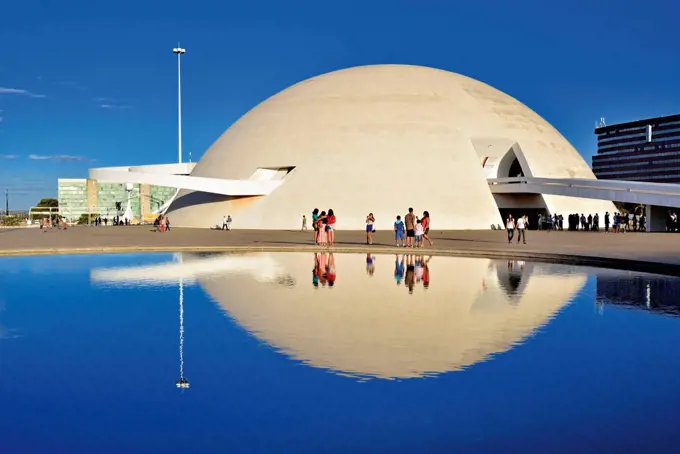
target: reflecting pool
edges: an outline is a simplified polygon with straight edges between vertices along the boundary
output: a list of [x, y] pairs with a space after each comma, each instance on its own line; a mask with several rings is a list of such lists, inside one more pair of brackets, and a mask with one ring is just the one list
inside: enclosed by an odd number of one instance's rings
[[179, 254], [23, 257], [0, 259], [0, 453], [208, 453], [491, 452], [675, 452], [680, 438], [675, 424], [680, 416], [680, 354], [680, 279], [639, 273], [516, 261], [411, 255], [303, 253]]

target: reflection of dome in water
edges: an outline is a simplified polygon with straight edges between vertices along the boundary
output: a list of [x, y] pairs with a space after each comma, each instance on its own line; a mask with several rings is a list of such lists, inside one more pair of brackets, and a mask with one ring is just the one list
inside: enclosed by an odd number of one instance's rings
[[[217, 275], [199, 278], [199, 283], [225, 311], [252, 334], [288, 355], [309, 365], [348, 374], [384, 378], [407, 378], [458, 370], [483, 360], [490, 355], [508, 350], [511, 346], [520, 342], [556, 314], [584, 284], [586, 276], [582, 274], [560, 275], [539, 274], [540, 264], [528, 277], [529, 268], [524, 269], [521, 279], [521, 294], [510, 300], [505, 286], [516, 278], [508, 275], [506, 262], [463, 258], [433, 258], [430, 263], [431, 286], [427, 291], [419, 285], [411, 296], [403, 285], [397, 286], [393, 277], [394, 257], [376, 256], [374, 276], [366, 276], [364, 255], [335, 255], [338, 283], [332, 288], [313, 288], [311, 281], [313, 254], [281, 253], [276, 255], [260, 254], [269, 260], [274, 259], [296, 282], [295, 286], [268, 285], [242, 275]], [[185, 264], [195, 260], [191, 254], [183, 254]], [[516, 277], [521, 270], [514, 269], [512, 274]]]

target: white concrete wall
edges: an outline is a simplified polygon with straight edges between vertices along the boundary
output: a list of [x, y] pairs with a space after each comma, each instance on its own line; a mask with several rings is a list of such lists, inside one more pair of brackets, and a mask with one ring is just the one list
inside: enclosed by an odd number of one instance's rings
[[[195, 167], [192, 176], [234, 180], [248, 179], [260, 167], [270, 168], [296, 166], [295, 170], [286, 176], [281, 186], [265, 197], [236, 198], [181, 192], [169, 212], [176, 226], [204, 227], [231, 213], [236, 228], [298, 229], [303, 214], [309, 214], [313, 208], [335, 209], [339, 229], [363, 229], [366, 213], [374, 212], [378, 229], [390, 228], [397, 214], [404, 215], [408, 207], [431, 212], [433, 229], [485, 229], [501, 221], [496, 204], [486, 184], [489, 170], [481, 167], [481, 158], [487, 153], [501, 159], [508, 146], [512, 147], [527, 176], [594, 178], [587, 164], [562, 135], [534, 112], [513, 98], [481, 82], [460, 75], [431, 68], [397, 65], [377, 65], [353, 68], [323, 75], [299, 83], [263, 102], [241, 118], [214, 143]], [[609, 202], [588, 202], [552, 197], [545, 200], [551, 212], [581, 211], [584, 203], [599, 211], [614, 210]]]

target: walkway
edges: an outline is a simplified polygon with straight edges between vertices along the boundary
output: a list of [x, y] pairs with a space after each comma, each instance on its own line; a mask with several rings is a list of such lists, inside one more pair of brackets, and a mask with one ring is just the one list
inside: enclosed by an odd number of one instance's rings
[[[467, 255], [523, 258], [641, 270], [680, 275], [680, 234], [650, 233], [609, 234], [584, 232], [528, 232], [528, 245], [507, 244], [505, 231], [458, 231], [432, 232], [435, 247], [418, 250], [441, 255]], [[312, 232], [280, 231], [217, 231], [193, 229], [175, 229], [166, 233], [154, 233], [148, 225], [125, 227], [74, 227], [64, 231], [53, 230], [43, 233], [36, 229], [0, 229], [0, 255], [32, 255], [45, 254], [160, 251], [173, 252], [196, 250], [218, 251], [223, 250], [316, 250], [311, 243]], [[393, 247], [391, 232], [381, 231], [375, 234], [374, 246], [365, 246], [363, 231], [338, 231], [335, 251], [388, 253], [405, 251]]]
[[528, 177], [518, 177], [514, 178], [500, 178], [487, 180], [492, 193], [499, 194], [516, 194], [520, 193], [537, 194], [547, 194], [583, 198], [607, 200], [630, 203], [669, 207], [680, 206], [680, 185], [672, 184], [623, 181], [615, 180], [542, 178]]

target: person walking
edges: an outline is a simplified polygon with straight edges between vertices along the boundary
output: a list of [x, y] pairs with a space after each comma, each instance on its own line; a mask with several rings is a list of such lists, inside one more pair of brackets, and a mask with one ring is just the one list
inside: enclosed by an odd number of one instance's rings
[[301, 231], [307, 231], [307, 222], [306, 215], [303, 214], [302, 219], [302, 224]]
[[514, 236], [515, 224], [515, 220], [514, 220], [512, 215], [510, 214], [507, 219], [506, 222], [506, 229], [508, 237], [508, 243], [509, 245], [512, 241]]
[[222, 231], [227, 230], [227, 217], [225, 216], [223, 216], [222, 225]]
[[371, 245], [372, 243], [372, 236], [375, 219], [373, 213], [369, 213], [367, 217], [366, 218], [366, 244]]
[[423, 219], [422, 217], [421, 222], [423, 229], [423, 239], [427, 241], [430, 247], [434, 244], [428, 235], [430, 230], [430, 216], [428, 211], [424, 211], [423, 214]]
[[528, 221], [526, 215], [525, 215], [523, 216], [522, 216], [517, 219], [516, 226], [518, 234], [518, 239], [517, 243], [519, 244], [521, 239], [523, 242], [523, 244], [526, 244], [526, 234], [525, 232], [528, 227]]

